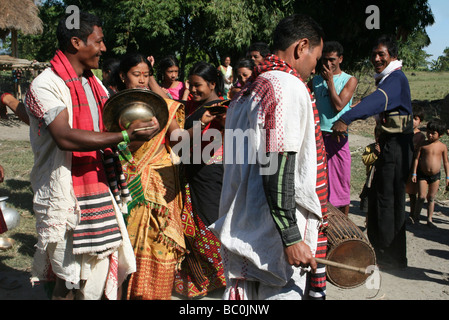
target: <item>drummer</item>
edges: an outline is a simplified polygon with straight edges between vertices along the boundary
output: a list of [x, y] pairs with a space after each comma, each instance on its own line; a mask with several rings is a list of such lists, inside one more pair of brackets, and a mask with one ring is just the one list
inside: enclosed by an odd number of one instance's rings
[[[326, 245], [321, 246], [318, 227], [326, 211], [327, 191], [326, 157], [319, 125], [318, 113], [304, 81], [310, 76], [321, 56], [323, 32], [320, 26], [308, 16], [296, 14], [283, 19], [276, 28], [273, 35], [275, 54], [267, 56], [262, 64], [257, 67], [253, 82], [243, 90], [230, 105], [226, 117], [226, 132], [247, 132], [254, 136], [254, 143], [234, 136], [225, 137], [223, 187], [220, 202], [220, 217], [211, 227], [222, 243], [222, 253], [227, 284], [224, 299], [292, 299], [325, 298], [325, 275], [310, 281], [311, 274], [305, 268], [310, 267], [312, 271], [318, 270], [314, 256], [322, 247], [326, 252]], [[273, 170], [264, 170], [259, 161], [250, 162], [254, 154], [269, 154]], [[234, 142], [239, 144], [239, 156], [233, 152]], [[256, 144], [260, 149], [254, 150]]]

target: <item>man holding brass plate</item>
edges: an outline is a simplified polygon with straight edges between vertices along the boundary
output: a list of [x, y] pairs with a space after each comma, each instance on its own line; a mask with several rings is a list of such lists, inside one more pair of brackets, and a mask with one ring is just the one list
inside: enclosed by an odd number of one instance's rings
[[[34, 209], [38, 239], [33, 269], [33, 281], [56, 281], [52, 294], [53, 299], [115, 299], [120, 297], [120, 287], [127, 275], [135, 271], [135, 260], [118, 202], [113, 197], [103, 161], [104, 155], [122, 141], [150, 140], [159, 129], [157, 120], [133, 122], [126, 130], [115, 132], [105, 132], [102, 119], [102, 108], [108, 97], [107, 91], [90, 70], [99, 67], [100, 56], [106, 51], [101, 23], [96, 16], [81, 12], [79, 16], [80, 28], [68, 29], [65, 18], [61, 19], [57, 29], [59, 48], [51, 62], [51, 66], [42, 72], [32, 83], [26, 98], [26, 106], [30, 121], [30, 139], [35, 159], [30, 178], [34, 194]], [[134, 131], [143, 127], [154, 127], [150, 130]]]

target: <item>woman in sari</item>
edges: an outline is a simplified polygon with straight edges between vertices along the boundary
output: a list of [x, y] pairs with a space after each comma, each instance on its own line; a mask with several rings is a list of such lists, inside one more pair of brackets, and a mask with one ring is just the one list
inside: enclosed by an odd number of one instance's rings
[[[179, 178], [178, 166], [174, 165], [170, 157], [171, 147], [168, 138], [172, 130], [183, 127], [184, 117], [184, 109], [182, 104], [172, 100], [166, 99], [169, 115], [169, 119], [167, 123], [155, 137], [146, 143], [131, 143], [125, 148], [120, 148], [122, 163], [132, 199], [128, 204], [128, 214], [125, 218], [128, 232], [136, 258], [137, 270], [129, 278], [127, 290], [127, 299], [160, 300], [171, 300], [175, 271], [180, 265], [186, 250], [181, 218], [182, 202], [182, 196]], [[166, 96], [157, 84], [152, 74], [152, 69], [150, 64], [144, 56], [139, 54], [133, 54], [125, 57], [121, 62], [119, 76], [122, 89], [154, 87], [156, 92], [162, 96]]]
[[222, 74], [224, 78], [224, 90], [222, 93], [223, 97], [228, 98], [228, 94], [232, 86], [233, 80], [233, 69], [231, 65], [231, 58], [228, 56], [226, 56], [223, 61], [223, 62], [218, 68], [218, 69]]
[[[205, 296], [211, 291], [225, 286], [225, 281], [220, 253], [220, 242], [213, 233], [209, 230], [208, 226], [218, 219], [218, 209], [222, 185], [223, 166], [222, 161], [222, 139], [210, 154], [204, 155], [204, 147], [212, 142], [203, 142], [200, 149], [202, 154], [200, 163], [194, 163], [195, 154], [189, 164], [184, 165], [184, 208], [182, 214], [186, 243], [188, 251], [181, 265], [181, 270], [176, 273], [175, 284], [175, 289], [177, 293], [190, 298]], [[186, 102], [187, 116], [185, 126], [186, 130], [191, 128], [196, 120], [201, 122], [201, 134], [204, 135], [208, 130], [215, 129], [222, 132], [226, 115], [226, 104], [222, 97], [223, 91], [223, 78], [219, 71], [209, 64], [200, 61], [192, 67], [189, 77], [190, 100]], [[195, 152], [195, 145], [192, 151]]]

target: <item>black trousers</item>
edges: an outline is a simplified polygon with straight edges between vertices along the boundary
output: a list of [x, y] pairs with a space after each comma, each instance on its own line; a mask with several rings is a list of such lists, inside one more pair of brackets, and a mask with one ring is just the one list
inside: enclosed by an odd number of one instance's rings
[[403, 266], [407, 266], [406, 247], [406, 224], [405, 201], [405, 187], [412, 161], [413, 153], [413, 134], [382, 134], [379, 140], [381, 148], [381, 153], [375, 164], [375, 172], [373, 180], [373, 184], [368, 197], [368, 215], [367, 232], [369, 240], [374, 248], [379, 262], [390, 262]]

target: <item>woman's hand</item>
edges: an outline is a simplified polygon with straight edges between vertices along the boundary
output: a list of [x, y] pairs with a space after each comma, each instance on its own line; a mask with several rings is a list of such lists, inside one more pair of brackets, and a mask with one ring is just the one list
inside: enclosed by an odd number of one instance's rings
[[209, 110], [206, 110], [203, 114], [203, 115], [200, 120], [201, 120], [202, 129], [212, 122], [216, 117], [216, 115], [212, 115]]

